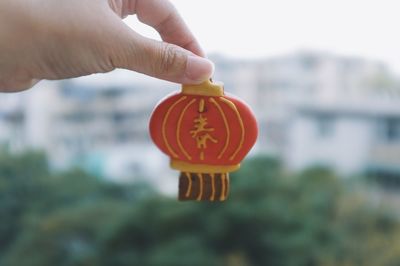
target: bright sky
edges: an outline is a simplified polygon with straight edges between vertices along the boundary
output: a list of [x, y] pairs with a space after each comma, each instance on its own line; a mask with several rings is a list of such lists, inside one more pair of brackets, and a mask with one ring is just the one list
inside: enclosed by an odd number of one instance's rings
[[[394, 0], [260, 0], [171, 0], [175, 5], [204, 48], [207, 53], [217, 52], [236, 57], [258, 57], [289, 53], [299, 50], [311, 50], [326, 51], [338, 54], [362, 56], [387, 62], [400, 75], [400, 1]], [[141, 33], [149, 37], [158, 38], [154, 31], [138, 23], [134, 18], [130, 18], [127, 23]]]

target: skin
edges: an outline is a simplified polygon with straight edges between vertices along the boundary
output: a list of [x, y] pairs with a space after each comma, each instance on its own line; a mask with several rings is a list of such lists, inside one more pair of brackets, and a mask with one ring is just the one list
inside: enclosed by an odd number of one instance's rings
[[[199, 44], [169, 0], [7, 0], [0, 0], [0, 92], [15, 92], [30, 88], [38, 81], [42, 79], [48, 79], [52, 80], [70, 78], [97, 73], [105, 73], [117, 68], [123, 68], [142, 73], [162, 79], [185, 84], [197, 84], [209, 78], [213, 72], [213, 64], [208, 60], [204, 58], [204, 53]], [[140, 21], [155, 28], [159, 33], [163, 41], [158, 41], [147, 38], [137, 33], [122, 22], [122, 18], [135, 13]]]

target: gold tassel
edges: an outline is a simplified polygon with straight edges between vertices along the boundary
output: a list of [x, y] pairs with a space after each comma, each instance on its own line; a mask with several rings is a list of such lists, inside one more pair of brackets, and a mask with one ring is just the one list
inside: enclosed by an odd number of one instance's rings
[[207, 201], [223, 201], [227, 198], [229, 191], [229, 173], [199, 173], [181, 172], [179, 180], [179, 200], [186, 201], [186, 200]]

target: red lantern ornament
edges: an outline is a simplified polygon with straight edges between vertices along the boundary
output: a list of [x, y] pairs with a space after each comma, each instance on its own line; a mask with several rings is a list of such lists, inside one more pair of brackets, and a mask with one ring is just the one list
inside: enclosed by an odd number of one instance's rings
[[235, 171], [240, 168], [240, 163], [255, 143], [258, 132], [257, 122], [250, 108], [243, 102], [236, 97], [225, 95], [222, 85], [207, 81], [199, 85], [182, 85], [182, 91], [168, 96], [157, 105], [152, 114], [150, 121], [150, 135], [155, 144], [166, 154], [170, 157], [170, 164], [171, 168], [181, 171], [179, 179], [179, 200], [218, 201], [224, 201], [227, 197], [229, 190], [229, 172]]

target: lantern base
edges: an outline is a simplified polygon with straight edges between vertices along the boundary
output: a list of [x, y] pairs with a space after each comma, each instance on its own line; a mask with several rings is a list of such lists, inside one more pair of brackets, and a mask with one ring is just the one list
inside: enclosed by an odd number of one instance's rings
[[173, 169], [178, 170], [183, 172], [198, 173], [206, 173], [210, 174], [212, 173], [217, 174], [221, 174], [221, 172], [226, 172], [224, 173], [236, 171], [240, 168], [240, 164], [226, 165], [216, 165], [198, 164], [194, 164], [174, 159], [171, 159], [170, 163], [170, 167]]
[[181, 172], [179, 179], [179, 192], [178, 196], [179, 200], [184, 201], [190, 200], [205, 201], [222, 201], [226, 200], [229, 192], [229, 173], [199, 173]]

